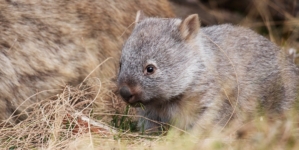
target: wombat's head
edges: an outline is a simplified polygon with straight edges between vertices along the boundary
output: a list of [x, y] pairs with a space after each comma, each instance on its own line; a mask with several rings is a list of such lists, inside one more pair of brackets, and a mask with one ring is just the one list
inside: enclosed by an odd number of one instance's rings
[[197, 15], [192, 15], [183, 20], [178, 19], [146, 18], [139, 13], [137, 15], [135, 28], [123, 48], [120, 63], [119, 75], [117, 81], [120, 95], [125, 101], [134, 106], [140, 102], [144, 105], [153, 104], [161, 104], [166, 103], [175, 98], [183, 94], [191, 85], [196, 72], [198, 57], [194, 43], [195, 43], [199, 29], [199, 20]]

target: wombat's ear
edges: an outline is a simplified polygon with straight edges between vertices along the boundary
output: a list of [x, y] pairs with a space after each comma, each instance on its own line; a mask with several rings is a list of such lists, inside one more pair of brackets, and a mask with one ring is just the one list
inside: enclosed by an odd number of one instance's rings
[[137, 24], [138, 23], [143, 20], [147, 18], [147, 16], [142, 12], [144, 11], [139, 10], [136, 15], [135, 23]]
[[200, 23], [199, 18], [197, 14], [193, 14], [191, 15], [190, 15], [182, 21], [179, 27], [179, 30], [181, 34], [182, 39], [184, 40], [188, 40], [194, 38], [198, 33], [200, 27]]

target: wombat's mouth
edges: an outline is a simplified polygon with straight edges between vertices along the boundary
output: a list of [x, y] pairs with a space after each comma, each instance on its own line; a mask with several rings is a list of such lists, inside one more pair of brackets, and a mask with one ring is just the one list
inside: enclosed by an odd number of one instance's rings
[[164, 103], [168, 103], [172, 101], [172, 99], [168, 100], [167, 100], [164, 98], [157, 96], [153, 97], [149, 98], [151, 99], [143, 99], [140, 97], [134, 97], [128, 100], [127, 101], [123, 99], [126, 103], [133, 107], [141, 107], [150, 105], [153, 106], [160, 106], [166, 104]]
[[166, 104], [177, 103], [182, 99], [183, 95], [184, 94], [180, 94], [180, 95], [175, 96], [169, 99], [167, 99], [160, 97], [152, 97], [151, 99], [143, 100], [139, 100], [135, 101], [132, 103], [128, 103], [130, 106], [135, 107], [141, 107], [150, 105], [156, 107], [160, 107]]
[[162, 98], [155, 98], [157, 97], [147, 100], [140, 100], [132, 102], [133, 103], [128, 102], [129, 105], [133, 107], [143, 107], [149, 105], [155, 105], [153, 106], [157, 105], [157, 106], [165, 104], [162, 102], [164, 101], [160, 99]]
[[150, 102], [135, 101], [137, 102], [132, 103], [128, 103], [130, 106], [135, 107], [142, 107], [148, 104]]
[[144, 105], [140, 102], [135, 103], [131, 104], [133, 103], [129, 103], [130, 106], [135, 107], [142, 107]]

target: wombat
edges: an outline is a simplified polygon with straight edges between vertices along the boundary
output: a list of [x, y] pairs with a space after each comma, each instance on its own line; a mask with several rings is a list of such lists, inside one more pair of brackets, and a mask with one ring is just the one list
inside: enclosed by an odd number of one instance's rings
[[[39, 1], [33, 0], [2, 0], [0, 3], [0, 87], [0, 121], [8, 118], [14, 112], [18, 113], [36, 101], [47, 98], [62, 91], [65, 84], [76, 85], [80, 83], [102, 62], [108, 57], [119, 58], [121, 47], [124, 41], [132, 30], [131, 25], [134, 21], [136, 12], [141, 9], [149, 16], [174, 17], [167, 0], [153, 0], [149, 1], [131, 0], [127, 1], [119, 0], [111, 0], [107, 1], [103, 0], [68, 0], [70, 1], [56, 0]], [[118, 68], [114, 61], [108, 61], [92, 74], [93, 77], [109, 78], [115, 74]]]
[[191, 129], [196, 127], [205, 128], [216, 125], [222, 128], [231, 120], [238, 120], [242, 122], [246, 120], [244, 116], [253, 116], [257, 112], [269, 114], [278, 114], [288, 110], [295, 101], [298, 84], [298, 69], [279, 47], [264, 37], [247, 28], [226, 24], [200, 28], [198, 15], [191, 15], [184, 19], [147, 18], [142, 13], [138, 13], [134, 30], [123, 46], [120, 62], [120, 67], [117, 81], [119, 92], [124, 101], [137, 108], [138, 114], [142, 116], [138, 123], [139, 128], [147, 130], [157, 127], [159, 122], [172, 125], [182, 129]]

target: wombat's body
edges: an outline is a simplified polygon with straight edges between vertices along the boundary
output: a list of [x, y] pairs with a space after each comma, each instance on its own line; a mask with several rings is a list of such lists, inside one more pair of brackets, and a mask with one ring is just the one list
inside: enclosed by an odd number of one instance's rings
[[[46, 98], [56, 93], [60, 92], [65, 84], [77, 85], [99, 64], [109, 57], [118, 58], [123, 41], [127, 38], [132, 28], [130, 26], [134, 21], [136, 12], [141, 9], [149, 15], [156, 16], [171, 17], [172, 13], [166, 0], [141, 1], [137, 0], [121, 1], [123, 0], [72, 0], [68, 1], [60, 0], [2, 0], [0, 3], [0, 105], [0, 120], [8, 118], [15, 109], [22, 110], [37, 100]], [[108, 61], [108, 62], [92, 74], [92, 76], [101, 77], [111, 76], [116, 71], [114, 61]], [[38, 92], [42, 92], [35, 96], [27, 98]]]
[[[118, 78], [119, 91], [124, 100], [133, 105], [140, 103], [145, 106], [138, 109], [139, 114], [151, 120], [169, 123], [183, 129], [190, 129], [196, 125], [204, 128], [213, 125], [217, 125], [224, 126], [230, 119], [243, 120], [244, 115], [253, 115], [260, 110], [273, 114], [280, 113], [290, 108], [296, 98], [298, 75], [298, 70], [285, 55], [281, 49], [267, 39], [246, 28], [229, 25], [222, 25], [200, 28], [197, 15], [191, 15], [184, 20], [176, 19], [147, 18], [143, 19], [136, 18], [139, 22], [135, 27], [132, 34], [127, 41], [122, 51], [120, 72]], [[153, 122], [143, 118], [138, 122], [141, 128], [144, 124], [144, 129], [149, 129], [158, 125]]]

